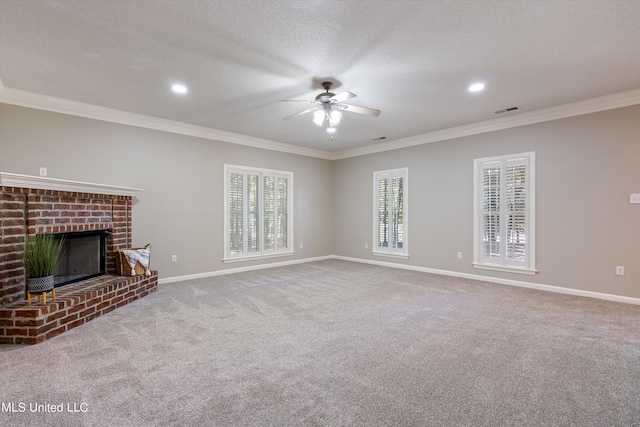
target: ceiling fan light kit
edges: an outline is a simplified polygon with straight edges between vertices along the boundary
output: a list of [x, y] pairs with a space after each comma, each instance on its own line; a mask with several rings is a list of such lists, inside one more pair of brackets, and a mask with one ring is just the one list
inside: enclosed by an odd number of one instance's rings
[[[318, 126], [323, 126], [326, 118], [330, 128], [335, 128], [340, 122], [342, 118], [342, 114], [338, 109], [374, 117], [379, 117], [380, 110], [346, 104], [343, 101], [357, 96], [350, 92], [346, 91], [336, 94], [329, 92], [334, 83], [330, 82], [323, 82], [322, 85], [326, 92], [317, 95], [311, 103], [316, 104], [315, 106], [292, 115], [285, 118], [286, 120], [314, 111], [313, 118], [313, 122]], [[296, 102], [301, 100], [292, 100]]]
[[318, 110], [314, 112], [314, 117], [313, 121], [317, 126], [322, 126], [326, 118], [328, 122], [330, 127], [333, 128], [339, 124], [343, 115], [339, 111], [333, 110], [329, 107], [324, 110]]

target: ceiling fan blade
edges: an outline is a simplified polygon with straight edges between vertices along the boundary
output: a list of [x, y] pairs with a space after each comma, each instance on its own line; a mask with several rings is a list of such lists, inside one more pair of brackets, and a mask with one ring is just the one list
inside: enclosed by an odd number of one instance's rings
[[288, 120], [296, 117], [310, 112], [314, 110], [314, 108], [310, 108], [294, 114], [290, 116], [284, 118], [283, 120]]
[[331, 101], [336, 101], [334, 102], [340, 103], [348, 99], [358, 96], [348, 91], [344, 91], [335, 95], [330, 98]]
[[369, 115], [367, 116], [377, 117], [379, 116], [381, 112], [380, 110], [346, 104], [343, 104], [339, 107], [344, 110], [360, 114]]

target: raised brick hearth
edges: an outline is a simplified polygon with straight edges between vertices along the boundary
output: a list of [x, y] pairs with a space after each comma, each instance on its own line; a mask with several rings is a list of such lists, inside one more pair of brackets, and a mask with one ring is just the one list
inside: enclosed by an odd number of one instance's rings
[[[116, 276], [115, 248], [131, 247], [131, 220], [133, 193], [141, 190], [1, 173], [0, 193], [0, 343], [16, 343], [35, 344], [50, 338], [141, 297], [157, 289], [157, 272], [149, 277], [128, 277]], [[35, 302], [29, 307], [26, 302], [26, 279], [22, 262], [25, 238], [30, 235], [50, 233], [92, 231], [105, 230], [111, 234], [106, 240], [106, 275], [73, 284], [56, 289], [56, 301], [47, 300], [47, 305]]]
[[34, 304], [30, 306], [23, 300], [4, 307], [0, 308], [0, 343], [21, 344], [36, 344], [51, 338], [149, 294], [157, 289], [157, 272], [153, 272], [152, 276], [148, 277], [143, 276], [129, 277], [107, 275], [63, 287], [56, 291], [56, 300], [52, 302], [49, 298], [46, 304]]

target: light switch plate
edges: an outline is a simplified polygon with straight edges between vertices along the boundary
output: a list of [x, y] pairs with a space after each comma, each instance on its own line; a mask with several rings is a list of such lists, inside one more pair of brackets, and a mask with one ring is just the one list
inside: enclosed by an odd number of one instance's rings
[[640, 193], [636, 193], [634, 194], [630, 194], [630, 204], [640, 204]]

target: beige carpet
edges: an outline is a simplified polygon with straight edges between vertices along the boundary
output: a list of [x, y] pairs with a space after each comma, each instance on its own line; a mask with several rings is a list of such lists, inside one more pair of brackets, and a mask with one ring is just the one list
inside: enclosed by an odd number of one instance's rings
[[[630, 305], [342, 261], [331, 260], [159, 286], [158, 292], [37, 346], [0, 346], [0, 426], [497, 426], [640, 426], [640, 306]], [[64, 412], [43, 412], [55, 408]]]

